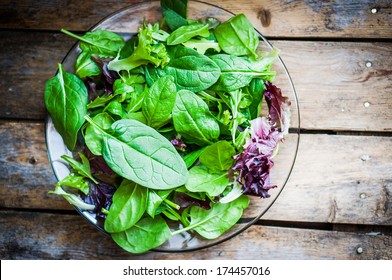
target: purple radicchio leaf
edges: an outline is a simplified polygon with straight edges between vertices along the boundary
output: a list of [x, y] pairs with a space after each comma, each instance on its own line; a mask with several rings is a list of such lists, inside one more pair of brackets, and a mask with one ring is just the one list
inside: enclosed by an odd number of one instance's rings
[[181, 138], [175, 138], [171, 140], [170, 141], [175, 148], [180, 151], [184, 151], [186, 147], [186, 145], [182, 140]]
[[244, 151], [234, 157], [236, 162], [232, 168], [233, 170], [238, 172], [237, 181], [242, 187], [244, 194], [259, 196], [265, 198], [270, 197], [267, 190], [278, 187], [275, 185], [271, 185], [270, 178], [270, 171], [274, 164], [272, 157], [274, 151], [279, 141], [283, 140], [283, 134], [274, 127], [271, 124], [265, 117], [260, 117], [251, 121], [250, 137], [247, 141], [244, 147]]
[[265, 89], [264, 94], [269, 110], [269, 118], [272, 124], [276, 126], [279, 126], [284, 135], [288, 133], [290, 122], [290, 107], [291, 103], [288, 98], [282, 95], [281, 89], [277, 87], [273, 84], [269, 82], [265, 82]]
[[194, 198], [184, 193], [178, 192], [177, 192], [174, 198], [173, 202], [180, 206], [182, 210], [192, 205], [195, 205], [207, 210], [208, 210], [211, 208], [209, 200], [205, 200], [205, 201]]
[[97, 217], [104, 218], [105, 218], [105, 214], [101, 213], [102, 208], [109, 209], [112, 202], [112, 198], [114, 193], [116, 189], [114, 186], [100, 182], [101, 183], [97, 184], [90, 182], [89, 187], [90, 188], [89, 193], [85, 196], [83, 198], [84, 202], [88, 203], [89, 204], [95, 205], [95, 209], [91, 212], [96, 213]]
[[116, 79], [120, 78], [119, 77], [116, 72], [112, 71], [109, 70], [107, 66], [111, 59], [107, 58], [102, 58], [98, 56], [93, 55], [92, 57], [91, 55], [92, 60], [96, 63], [101, 70], [105, 79], [104, 82], [103, 86], [105, 93], [109, 95], [113, 93], [113, 85]]

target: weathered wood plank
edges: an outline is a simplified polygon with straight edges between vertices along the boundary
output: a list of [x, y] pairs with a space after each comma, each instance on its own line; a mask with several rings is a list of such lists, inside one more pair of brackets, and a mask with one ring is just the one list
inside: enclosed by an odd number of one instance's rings
[[[210, 248], [192, 252], [175, 253], [150, 252], [140, 255], [133, 255], [124, 251], [113, 242], [110, 237], [100, 232], [87, 223], [81, 217], [73, 215], [61, 215], [42, 213], [20, 212], [6, 212], [2, 211], [0, 217], [0, 233], [2, 237], [0, 241], [0, 259], [151, 259], [155, 260], [166, 259], [336, 259], [340, 260], [351, 259], [392, 259], [392, 236], [374, 235], [328, 231], [260, 226], [254, 225], [238, 236], [230, 240]], [[363, 253], [357, 254], [357, 247], [362, 247]]]
[[[287, 185], [276, 202], [263, 218], [265, 220], [296, 221], [300, 222], [392, 225], [392, 183], [391, 179], [392, 161], [392, 154], [387, 152], [392, 149], [392, 138], [388, 137], [313, 135], [301, 135], [298, 157], [290, 178]], [[69, 205], [54, 195], [48, 195], [47, 191], [52, 190], [56, 182], [45, 153], [44, 126], [40, 123], [28, 123], [2, 122], [0, 128], [2, 139], [0, 147], [0, 207], [13, 208], [58, 209], [71, 209]], [[281, 154], [286, 149], [291, 149], [295, 143], [288, 141], [281, 146]], [[252, 208], [247, 216], [251, 217], [257, 214], [261, 210]], [[277, 158], [276, 168], [286, 160]]]
[[[285, 1], [269, 0], [257, 1], [247, 0], [243, 1], [227, 0], [213, 0], [207, 2], [237, 13], [245, 13], [257, 28], [267, 36], [274, 37], [299, 37], [318, 38], [322, 37], [347, 38], [392, 38], [392, 22], [390, 18], [392, 7], [391, 2], [387, 0], [367, 1], [312, 1], [308, 0], [296, 1]], [[15, 1], [1, 1], [0, 8], [0, 28], [57, 30], [64, 28], [74, 30], [85, 31], [102, 19], [112, 13], [129, 5], [143, 1], [139, 0], [127, 1], [127, 3], [115, 1], [65, 1], [61, 0], [51, 1], [44, 0], [36, 1], [31, 0]]]
[[[374, 131], [392, 131], [392, 100], [391, 96], [392, 86], [392, 55], [386, 55], [392, 53], [392, 43], [313, 42], [294, 41], [272, 41], [281, 51], [281, 55], [292, 77], [298, 94], [301, 116], [301, 128], [308, 129], [355, 130]], [[3, 32], [3, 39], [0, 43], [0, 75], [5, 78], [0, 81], [0, 93], [3, 97], [0, 101], [0, 118], [44, 119], [46, 115], [43, 99], [44, 84], [56, 71], [58, 64], [75, 41], [62, 34], [18, 32]], [[300, 57], [301, 64], [297, 63]], [[367, 67], [368, 62], [371, 66]]]

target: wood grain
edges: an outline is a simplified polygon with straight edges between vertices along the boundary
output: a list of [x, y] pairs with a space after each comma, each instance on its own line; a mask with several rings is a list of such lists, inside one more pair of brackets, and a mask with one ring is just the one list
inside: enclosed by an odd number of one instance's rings
[[[387, 137], [314, 135], [310, 134], [301, 136], [297, 160], [287, 185], [276, 202], [262, 219], [266, 220], [308, 222], [313, 223], [334, 223], [357, 224], [392, 225], [392, 183], [391, 179], [392, 161], [392, 154], [384, 152], [392, 149], [392, 138]], [[0, 148], [0, 207], [7, 208], [58, 209], [68, 210], [72, 209], [67, 203], [56, 196], [46, 194], [55, 186], [55, 179], [46, 156], [46, 149], [44, 137], [44, 125], [40, 123], [10, 122], [1, 122], [0, 131], [3, 136]], [[289, 140], [281, 148], [281, 154], [285, 154], [284, 149], [293, 149], [296, 141]], [[252, 207], [246, 215], [252, 217], [260, 213], [260, 209]], [[284, 166], [286, 159], [277, 157], [275, 164], [276, 170], [280, 166]]]
[[[385, 55], [392, 52], [392, 43], [316, 42], [292, 41], [271, 41], [281, 50], [281, 55], [292, 77], [298, 95], [301, 117], [301, 129], [332, 130], [392, 131], [392, 99], [390, 98], [392, 89], [392, 56]], [[57, 68], [57, 63], [61, 62], [64, 56], [75, 41], [62, 34], [39, 32], [3, 32], [4, 38], [0, 43], [0, 75], [5, 78], [0, 80], [0, 92], [3, 97], [0, 101], [0, 118], [16, 118], [40, 120], [44, 119], [46, 115], [43, 99], [44, 85], [46, 80], [53, 76]], [[297, 58], [303, 58], [300, 65]], [[371, 67], [367, 67], [366, 63], [371, 63]]]
[[[261, 226], [253, 226], [235, 238], [210, 248], [191, 252], [175, 253], [150, 252], [140, 255], [133, 255], [124, 251], [115, 244], [108, 235], [103, 234], [88, 224], [80, 216], [24, 212], [12, 212], [2, 211], [0, 217], [0, 236], [0, 259], [150, 259], [154, 260], [173, 259], [191, 259], [195, 260], [212, 259], [334, 259], [392, 259], [392, 236], [366, 234], [346, 233], [330, 231], [298, 229]], [[357, 254], [357, 247], [363, 248], [363, 253]]]
[[[265, 35], [271, 37], [287, 37], [296, 38], [300, 37], [315, 38], [392, 38], [392, 23], [390, 17], [392, 9], [391, 2], [387, 0], [365, 1], [314, 1], [306, 0], [289, 1], [267, 0], [257, 1], [213, 0], [209, 3], [231, 11], [236, 14], [245, 13], [257, 28]], [[139, 0], [117, 1], [79, 1], [73, 0], [69, 1], [59, 0], [52, 1], [42, 0], [36, 1], [30, 0], [12, 1], [8, 0], [0, 2], [0, 28], [55, 30], [62, 28], [81, 31], [85, 31], [102, 19], [112, 13], [127, 6], [143, 1]], [[372, 13], [374, 7], [376, 12]]]

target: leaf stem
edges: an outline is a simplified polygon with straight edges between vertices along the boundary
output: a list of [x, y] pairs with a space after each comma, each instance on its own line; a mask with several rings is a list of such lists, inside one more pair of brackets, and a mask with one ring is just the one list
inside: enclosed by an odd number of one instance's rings
[[177, 210], [181, 209], [179, 208], [181, 207], [177, 204], [167, 199], [162, 200], [168, 205], [173, 208]]

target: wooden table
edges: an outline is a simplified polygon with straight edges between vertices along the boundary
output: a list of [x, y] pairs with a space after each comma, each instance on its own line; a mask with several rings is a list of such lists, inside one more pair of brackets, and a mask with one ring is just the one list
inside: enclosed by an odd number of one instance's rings
[[117, 10], [140, 0], [117, 1], [33, 0], [8, 1], [2, 0], [0, 4], [0, 163], [0, 259], [392, 259], [392, 9], [392, 2], [388, 0], [337, 1], [219, 0], [207, 1], [236, 13], [244, 12], [257, 28], [279, 49], [296, 87], [301, 111], [301, 136], [297, 161], [287, 185], [274, 205], [260, 221], [238, 236], [217, 246], [199, 251], [173, 254], [152, 252], [141, 255], [132, 255], [123, 251], [108, 237], [99, 232], [83, 218], [62, 198], [47, 193], [57, 183], [48, 161], [45, 140], [45, 111], [43, 98], [44, 82], [55, 73], [57, 64], [76, 41], [58, 31], [62, 28], [83, 33], [102, 18]]

